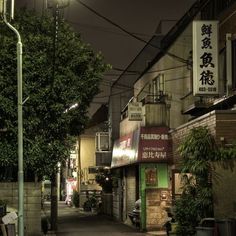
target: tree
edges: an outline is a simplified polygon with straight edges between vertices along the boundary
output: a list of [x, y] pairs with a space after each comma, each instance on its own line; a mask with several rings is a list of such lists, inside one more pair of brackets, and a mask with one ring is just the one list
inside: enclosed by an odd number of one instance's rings
[[[61, 21], [59, 27], [56, 44], [52, 41], [55, 40], [53, 19], [48, 15], [39, 16], [34, 12], [23, 9], [17, 13], [13, 25], [21, 32], [23, 47], [23, 95], [24, 99], [28, 98], [23, 107], [24, 135], [24, 164], [25, 172], [28, 178], [33, 179], [31, 174], [39, 176], [47, 175], [50, 176], [57, 171], [57, 163], [63, 161], [68, 155], [73, 142], [70, 135], [78, 135], [83, 129], [87, 120], [87, 109], [94, 96], [99, 92], [99, 83], [108, 66], [103, 63], [103, 58], [100, 53], [95, 54], [89, 46], [81, 41], [80, 35], [72, 30], [69, 25]], [[0, 179], [16, 180], [17, 158], [17, 105], [16, 54], [16, 39], [13, 33], [1, 22], [0, 32], [1, 52], [0, 65], [0, 130], [5, 130], [5, 132], [0, 132], [1, 137], [0, 142]]]
[[183, 192], [180, 198], [176, 202], [175, 207], [176, 219], [178, 223], [177, 231], [177, 235], [195, 235], [195, 228], [198, 224], [201, 219], [207, 217], [213, 217], [213, 199], [211, 181], [211, 161], [215, 160], [215, 156], [217, 152], [217, 148], [214, 139], [206, 127], [199, 127], [191, 130], [190, 132], [180, 145], [178, 149], [181, 156], [181, 172], [183, 175], [182, 182], [183, 180]]

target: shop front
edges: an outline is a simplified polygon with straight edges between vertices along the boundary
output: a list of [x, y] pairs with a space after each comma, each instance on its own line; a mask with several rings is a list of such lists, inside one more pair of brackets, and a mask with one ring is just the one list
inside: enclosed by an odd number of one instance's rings
[[141, 230], [162, 228], [167, 217], [167, 213], [166, 209], [170, 206], [171, 202], [170, 176], [168, 164], [170, 163], [171, 157], [171, 142], [169, 134], [169, 129], [166, 127], [140, 127], [140, 128], [116, 141], [114, 145], [112, 159], [112, 169], [116, 172], [120, 172], [120, 186], [118, 186], [120, 194], [119, 199], [115, 197], [116, 201], [115, 205], [119, 206], [122, 208], [113, 210], [116, 214], [117, 218], [128, 224], [131, 224], [128, 214], [134, 209], [135, 203], [138, 199], [141, 199], [141, 203], [140, 226]]

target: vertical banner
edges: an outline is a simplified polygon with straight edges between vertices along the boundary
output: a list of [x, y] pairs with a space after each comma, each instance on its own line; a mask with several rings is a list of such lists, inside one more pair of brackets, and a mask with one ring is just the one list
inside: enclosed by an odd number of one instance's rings
[[193, 95], [205, 95], [207, 96], [212, 95], [218, 95], [218, 21], [193, 21]]

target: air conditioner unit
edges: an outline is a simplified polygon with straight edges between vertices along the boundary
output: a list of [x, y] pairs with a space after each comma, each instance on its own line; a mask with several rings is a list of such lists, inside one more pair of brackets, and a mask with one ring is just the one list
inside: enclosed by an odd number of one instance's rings
[[110, 143], [109, 134], [108, 132], [97, 132], [96, 135], [96, 151], [99, 152], [105, 151], [109, 151], [110, 147]]

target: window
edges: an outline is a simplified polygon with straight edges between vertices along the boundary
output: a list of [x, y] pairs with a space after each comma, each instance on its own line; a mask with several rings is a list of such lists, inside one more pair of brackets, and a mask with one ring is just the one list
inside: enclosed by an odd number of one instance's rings
[[109, 143], [109, 133], [107, 132], [100, 132], [96, 133], [96, 151], [109, 151], [110, 146]]

